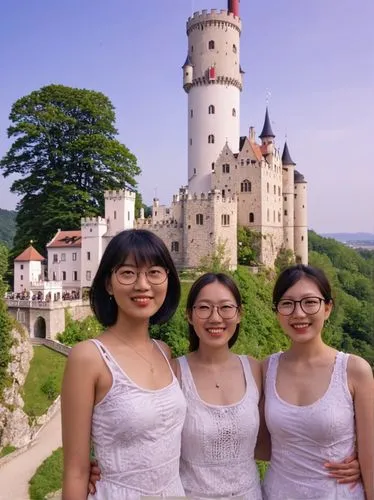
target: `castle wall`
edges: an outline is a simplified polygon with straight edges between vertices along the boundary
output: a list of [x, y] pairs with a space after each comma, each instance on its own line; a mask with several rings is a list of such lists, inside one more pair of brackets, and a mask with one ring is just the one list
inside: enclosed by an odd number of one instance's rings
[[307, 182], [301, 182], [299, 183], [295, 183], [295, 196], [294, 200], [295, 208], [294, 240], [294, 245], [296, 260], [304, 264], [308, 264], [308, 237], [307, 214]]
[[107, 231], [107, 224], [106, 220], [100, 217], [94, 218], [81, 218], [81, 234], [82, 238], [81, 253], [81, 287], [83, 288], [90, 287], [92, 283], [104, 250], [103, 241], [103, 236]]

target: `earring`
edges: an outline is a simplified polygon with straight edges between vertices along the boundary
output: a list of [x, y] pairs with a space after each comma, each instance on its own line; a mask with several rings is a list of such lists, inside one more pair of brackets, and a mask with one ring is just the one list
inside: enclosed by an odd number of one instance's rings
[[111, 294], [109, 294], [109, 299], [112, 303], [113, 299], [113, 295]]

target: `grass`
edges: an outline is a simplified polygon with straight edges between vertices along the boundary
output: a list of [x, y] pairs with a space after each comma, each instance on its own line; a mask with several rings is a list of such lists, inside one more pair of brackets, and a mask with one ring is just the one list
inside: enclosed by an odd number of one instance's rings
[[6, 446], [2, 448], [0, 452], [0, 458], [1, 458], [11, 453], [16, 450], [16, 447], [12, 446]]
[[62, 487], [63, 456], [62, 448], [58, 448], [39, 466], [29, 483], [29, 495], [31, 500], [44, 500], [47, 494], [57, 491]]
[[[32, 417], [43, 415], [48, 409], [59, 392], [61, 387], [62, 378], [66, 360], [66, 357], [44, 346], [34, 346], [34, 353], [23, 389], [22, 395], [25, 403], [24, 408], [25, 413]], [[56, 390], [51, 390], [52, 385]]]

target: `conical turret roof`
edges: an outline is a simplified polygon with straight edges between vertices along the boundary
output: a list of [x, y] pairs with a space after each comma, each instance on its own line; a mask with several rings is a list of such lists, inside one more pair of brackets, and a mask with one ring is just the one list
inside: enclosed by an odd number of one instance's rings
[[293, 165], [295, 166], [296, 164], [292, 159], [290, 155], [287, 143], [286, 141], [285, 143], [282, 156], [282, 164], [285, 165]]
[[188, 53], [185, 61], [185, 62], [182, 67], [183, 68], [189, 65], [189, 66], [193, 66], [191, 59], [189, 54]]
[[274, 138], [276, 136], [275, 135], [272, 130], [269, 116], [268, 109], [267, 107], [266, 110], [264, 125], [261, 134], [258, 136], [261, 138], [270, 137]]

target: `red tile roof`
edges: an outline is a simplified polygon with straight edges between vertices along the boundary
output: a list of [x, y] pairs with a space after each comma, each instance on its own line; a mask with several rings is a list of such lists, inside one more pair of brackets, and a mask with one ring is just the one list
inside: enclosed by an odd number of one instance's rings
[[47, 248], [56, 248], [77, 247], [81, 247], [81, 230], [75, 230], [73, 231], [58, 231], [49, 244], [47, 244]]
[[262, 154], [261, 148], [260, 145], [256, 144], [257, 143], [250, 142], [250, 144], [254, 153], [256, 157], [257, 161], [261, 161], [263, 155]]
[[26, 249], [19, 255], [15, 258], [15, 261], [22, 261], [26, 262], [33, 261], [42, 261], [46, 259], [30, 244], [30, 246]]

